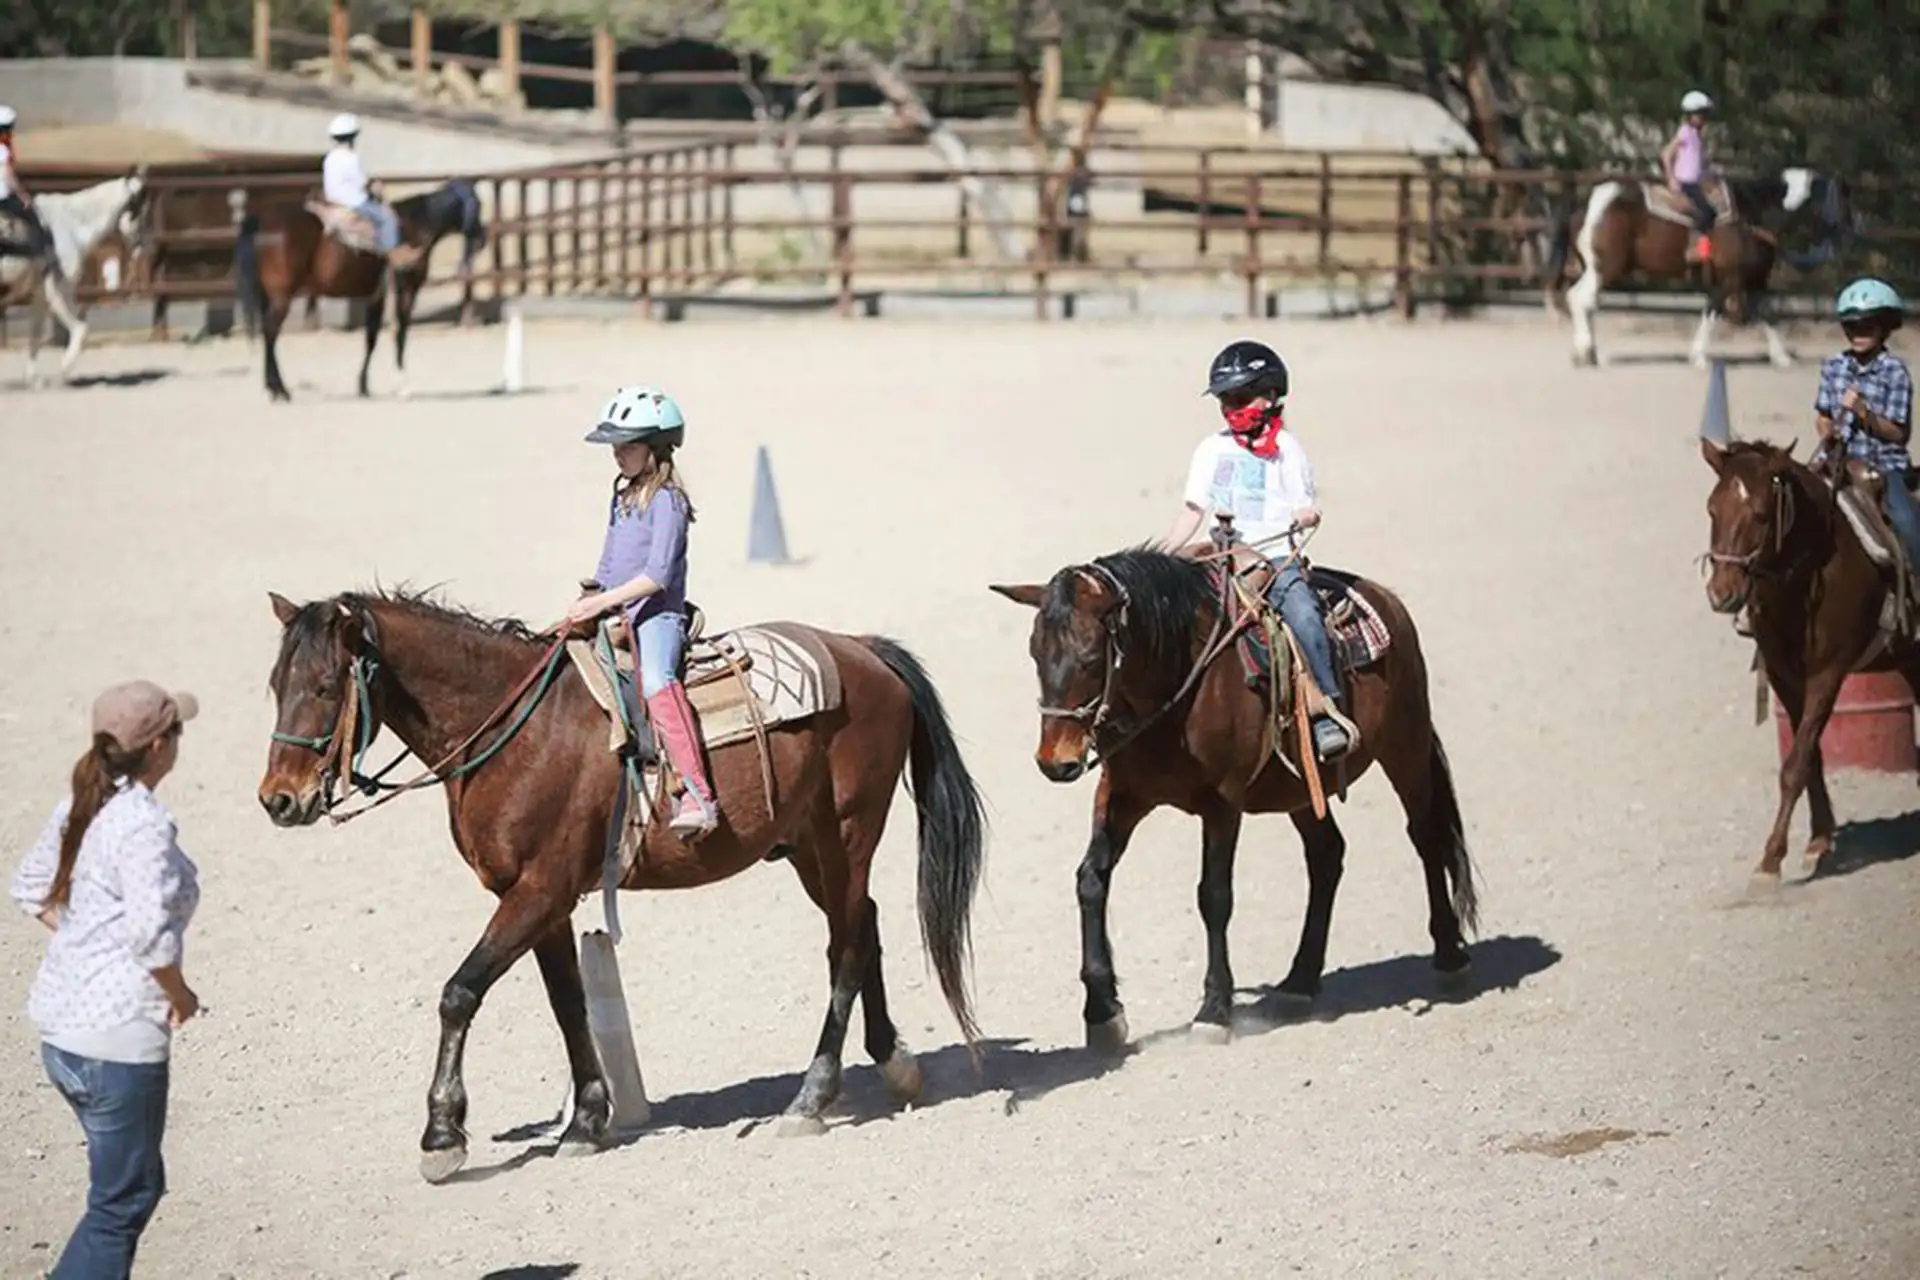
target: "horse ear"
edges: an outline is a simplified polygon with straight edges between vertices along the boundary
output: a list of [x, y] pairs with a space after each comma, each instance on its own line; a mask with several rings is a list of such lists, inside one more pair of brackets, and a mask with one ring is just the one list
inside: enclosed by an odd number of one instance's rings
[[290, 625], [298, 613], [298, 607], [279, 593], [270, 591], [269, 595], [274, 613], [283, 626]]
[[1045, 586], [1038, 584], [1026, 584], [1014, 585], [990, 584], [990, 590], [1017, 603], [1037, 609], [1041, 603], [1045, 592]]
[[1726, 448], [1715, 440], [1703, 436], [1700, 440], [1701, 452], [1708, 465], [1718, 474], [1723, 473]]

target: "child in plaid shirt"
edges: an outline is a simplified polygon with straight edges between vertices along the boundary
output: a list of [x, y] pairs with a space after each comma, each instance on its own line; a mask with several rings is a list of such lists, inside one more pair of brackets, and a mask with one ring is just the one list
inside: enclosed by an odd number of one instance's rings
[[1904, 304], [1895, 290], [1883, 281], [1866, 277], [1849, 284], [1839, 296], [1836, 311], [1847, 340], [1847, 349], [1825, 360], [1814, 406], [1822, 456], [1837, 444], [1847, 458], [1864, 461], [1884, 478], [1883, 506], [1888, 520], [1906, 550], [1910, 568], [1920, 568], [1920, 512], [1907, 485], [1907, 473], [1912, 465], [1908, 447], [1912, 431], [1913, 384], [1908, 365], [1886, 348], [1887, 339], [1904, 323]]

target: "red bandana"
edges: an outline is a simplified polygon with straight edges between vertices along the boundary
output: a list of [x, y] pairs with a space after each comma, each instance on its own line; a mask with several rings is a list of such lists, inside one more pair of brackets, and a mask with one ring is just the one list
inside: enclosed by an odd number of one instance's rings
[[1264, 404], [1255, 402], [1235, 409], [1223, 409], [1222, 414], [1237, 443], [1259, 458], [1270, 461], [1278, 457], [1278, 436], [1285, 426], [1282, 408], [1277, 407], [1270, 409]]

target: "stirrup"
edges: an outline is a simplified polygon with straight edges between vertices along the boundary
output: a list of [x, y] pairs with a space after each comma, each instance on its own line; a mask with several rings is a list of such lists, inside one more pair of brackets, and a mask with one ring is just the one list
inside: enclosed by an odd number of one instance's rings
[[1313, 719], [1311, 729], [1316, 757], [1323, 761], [1332, 761], [1346, 754], [1352, 744], [1351, 735], [1331, 716], [1320, 716]]

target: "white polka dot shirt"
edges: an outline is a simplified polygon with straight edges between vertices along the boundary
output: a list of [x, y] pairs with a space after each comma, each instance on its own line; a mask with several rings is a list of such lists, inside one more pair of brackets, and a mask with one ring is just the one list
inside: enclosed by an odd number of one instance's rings
[[[45, 1040], [72, 1053], [121, 1061], [158, 1061], [167, 1058], [171, 1039], [168, 1000], [150, 971], [182, 962], [185, 930], [199, 902], [197, 867], [176, 842], [176, 824], [167, 809], [144, 784], [124, 780], [89, 825], [77, 855], [69, 898], [30, 991], [28, 1013]], [[19, 867], [11, 887], [12, 900], [29, 916], [39, 915], [57, 872], [60, 840], [71, 803], [70, 795], [56, 806], [40, 836]]]

